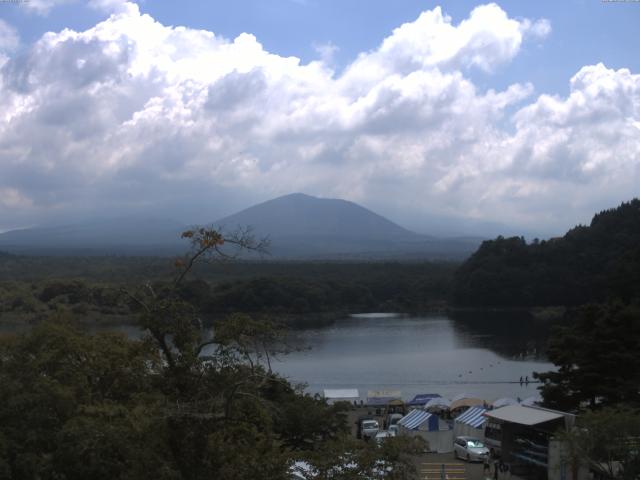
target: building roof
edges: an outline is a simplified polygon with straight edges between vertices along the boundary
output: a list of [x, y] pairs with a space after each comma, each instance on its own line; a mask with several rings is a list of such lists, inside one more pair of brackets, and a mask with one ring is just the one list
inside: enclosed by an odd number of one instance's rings
[[506, 422], [515, 423], [530, 426], [539, 424], [559, 419], [564, 417], [561, 413], [539, 408], [517, 405], [511, 405], [485, 412], [485, 416]]
[[359, 398], [359, 393], [358, 389], [324, 389], [323, 394], [324, 398], [329, 399], [355, 399]]
[[455, 422], [463, 423], [470, 426], [474, 428], [480, 428], [487, 420], [485, 416], [486, 409], [481, 407], [472, 407], [457, 417], [455, 418]]
[[413, 410], [397, 422], [398, 424], [403, 426], [408, 429], [417, 429], [421, 425], [429, 421], [429, 418], [433, 415], [423, 410]]

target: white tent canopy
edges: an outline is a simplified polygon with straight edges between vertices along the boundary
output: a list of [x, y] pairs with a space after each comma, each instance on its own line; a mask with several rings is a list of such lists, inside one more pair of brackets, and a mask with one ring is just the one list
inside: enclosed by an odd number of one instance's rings
[[447, 398], [437, 397], [431, 399], [425, 404], [423, 408], [428, 411], [437, 410], [448, 410], [451, 402]]
[[518, 403], [518, 401], [512, 398], [507, 397], [503, 397], [503, 398], [498, 399], [493, 402], [492, 405], [494, 408], [498, 408], [510, 405], [514, 405]]
[[538, 404], [542, 403], [542, 398], [539, 396], [530, 396], [521, 401], [520, 404], [524, 406], [534, 406]]
[[325, 389], [323, 392], [323, 396], [327, 401], [329, 403], [334, 403], [340, 401], [346, 401], [351, 402], [360, 400], [360, 395], [358, 389]]

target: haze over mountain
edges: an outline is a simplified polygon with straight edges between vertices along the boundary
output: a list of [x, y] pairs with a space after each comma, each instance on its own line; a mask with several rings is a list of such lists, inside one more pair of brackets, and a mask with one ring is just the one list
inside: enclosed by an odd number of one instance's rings
[[339, 199], [323, 199], [299, 193], [280, 197], [254, 206], [215, 222], [216, 227], [228, 230], [243, 226], [251, 226], [257, 237], [267, 236], [271, 241], [271, 254], [276, 257], [345, 258], [361, 257], [384, 258], [405, 258], [418, 257], [441, 258], [462, 258], [470, 254], [479, 244], [480, 239], [474, 238], [441, 239], [412, 232], [373, 212], [352, 202]]
[[[214, 226], [229, 232], [241, 227], [251, 227], [256, 237], [268, 237], [270, 241], [270, 255], [275, 258], [347, 259], [362, 258], [465, 258], [478, 246], [480, 238], [466, 238], [444, 239], [414, 233], [355, 203], [338, 199], [322, 199], [298, 193], [283, 196], [251, 207], [214, 222]], [[96, 220], [70, 225], [16, 230], [0, 234], [0, 248], [9, 252], [30, 254], [62, 254], [67, 255], [90, 254], [172, 255], [185, 251], [186, 245], [178, 236], [189, 226], [163, 219], [120, 218], [122, 219]]]

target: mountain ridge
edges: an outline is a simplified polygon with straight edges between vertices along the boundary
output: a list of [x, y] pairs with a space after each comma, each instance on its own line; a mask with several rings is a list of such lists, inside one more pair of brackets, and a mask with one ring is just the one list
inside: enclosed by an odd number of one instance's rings
[[[271, 242], [270, 253], [273, 258], [308, 259], [316, 260], [387, 259], [461, 259], [469, 255], [480, 243], [480, 239], [466, 238], [443, 239], [415, 233], [356, 203], [340, 199], [319, 198], [301, 193], [293, 193], [262, 202], [213, 222], [213, 226], [229, 232], [239, 227], [250, 227], [256, 237], [268, 237]], [[95, 219], [77, 224], [14, 230], [0, 234], [0, 249], [13, 253], [48, 255], [102, 255], [107, 254], [130, 255], [177, 255], [189, 247], [180, 238], [180, 233], [191, 226], [155, 218], [122, 218], [106, 220]]]

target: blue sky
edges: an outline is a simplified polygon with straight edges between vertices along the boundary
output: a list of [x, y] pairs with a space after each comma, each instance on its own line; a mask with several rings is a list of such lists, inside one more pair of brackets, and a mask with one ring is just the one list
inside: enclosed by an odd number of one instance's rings
[[[483, 3], [468, 2], [316, 0], [148, 1], [135, 5], [119, 0], [31, 0], [24, 4], [0, 3], [0, 85], [6, 113], [0, 132], [0, 210], [6, 221], [0, 228], [105, 212], [164, 213], [193, 220], [221, 216], [255, 202], [295, 190], [358, 201], [419, 231], [475, 229], [477, 225], [504, 225], [551, 234], [588, 219], [595, 210], [607, 208], [638, 194], [640, 113], [640, 56], [637, 51], [640, 3], [587, 0]], [[138, 32], [149, 27], [151, 42]], [[285, 57], [301, 59], [295, 66]], [[162, 137], [145, 145], [155, 133]], [[247, 105], [263, 110], [261, 117]], [[82, 111], [87, 121], [76, 121]]]

